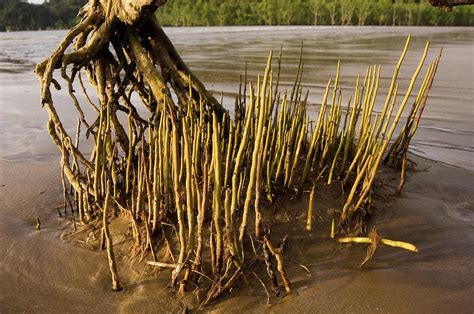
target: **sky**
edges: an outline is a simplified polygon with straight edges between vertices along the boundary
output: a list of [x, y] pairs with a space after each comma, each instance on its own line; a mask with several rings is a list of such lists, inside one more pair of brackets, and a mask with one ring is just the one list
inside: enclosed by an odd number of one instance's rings
[[28, 0], [29, 3], [40, 4], [44, 2], [44, 0]]

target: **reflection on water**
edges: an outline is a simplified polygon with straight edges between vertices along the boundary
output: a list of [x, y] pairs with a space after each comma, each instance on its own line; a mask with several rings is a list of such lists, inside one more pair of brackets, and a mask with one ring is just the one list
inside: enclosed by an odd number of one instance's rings
[[12, 58], [8, 56], [4, 56], [0, 55], [0, 73], [17, 73], [30, 70], [34, 65], [35, 64], [30, 61], [21, 59], [18, 59]]
[[[406, 36], [412, 34], [412, 44], [400, 74], [401, 96], [418, 61], [426, 41], [431, 40], [432, 48], [429, 56], [431, 60], [444, 46], [444, 53], [420, 128], [412, 144], [412, 150], [420, 155], [469, 169], [474, 171], [474, 108], [472, 104], [474, 97], [472, 82], [474, 82], [474, 32], [469, 28], [353, 27], [293, 27], [233, 27], [169, 28], [165, 29], [185, 60], [211, 90], [218, 94], [222, 92], [227, 106], [233, 104], [232, 97], [238, 90], [239, 75], [243, 73], [247, 62], [249, 76], [254, 77], [262, 72], [268, 51], [272, 49], [277, 52], [283, 45], [282, 89], [288, 88], [292, 84], [298, 61], [300, 48], [303, 41], [304, 87], [310, 90], [311, 113], [316, 114], [326, 81], [334, 75], [337, 59], [342, 61], [342, 72], [341, 83], [344, 87], [343, 93], [348, 98], [354, 87], [357, 74], [364, 75], [368, 65], [382, 64], [381, 85], [377, 111], [387, 89]], [[40, 159], [57, 153], [44, 129], [47, 116], [39, 104], [39, 86], [33, 74], [33, 66], [51, 53], [64, 35], [66, 31], [47, 31], [39, 32], [0, 33], [0, 128], [2, 135], [0, 146], [0, 157], [11, 159]], [[57, 103], [58, 109], [65, 116], [66, 124], [73, 133], [76, 116], [69, 102]]]

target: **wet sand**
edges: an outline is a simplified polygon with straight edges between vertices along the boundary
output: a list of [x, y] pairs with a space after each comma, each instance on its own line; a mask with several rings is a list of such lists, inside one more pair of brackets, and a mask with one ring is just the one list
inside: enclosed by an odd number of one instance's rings
[[[379, 234], [390, 239], [407, 241], [416, 245], [420, 251], [416, 253], [381, 246], [373, 259], [364, 270], [358, 267], [365, 256], [365, 245], [342, 245], [329, 238], [329, 230], [320, 223], [315, 223], [316, 233], [310, 238], [303, 232], [305, 219], [300, 207], [286, 206], [290, 221], [279, 223], [275, 228], [275, 238], [286, 233], [290, 236], [288, 249], [285, 253], [286, 267], [295, 292], [290, 295], [270, 299], [270, 305], [266, 305], [266, 293], [258, 283], [247, 286], [241, 282], [226, 296], [205, 309], [216, 312], [260, 312], [264, 310], [277, 313], [296, 312], [403, 312], [440, 313], [444, 312], [471, 313], [474, 306], [474, 200], [473, 173], [416, 157], [417, 168], [409, 174], [409, 180], [401, 198], [387, 197], [377, 200], [376, 224]], [[110, 312], [121, 311], [178, 312], [184, 309], [184, 300], [175, 299], [176, 294], [168, 289], [169, 274], [167, 270], [155, 276], [145, 276], [144, 269], [129, 270], [122, 258], [119, 269], [126, 290], [117, 294], [110, 290], [110, 280], [105, 251], [93, 250], [77, 240], [61, 239], [61, 235], [68, 234], [72, 227], [68, 219], [58, 218], [57, 207], [62, 205], [62, 195], [57, 164], [53, 162], [0, 162], [0, 249], [0, 312]], [[319, 195], [317, 215], [325, 217], [325, 203], [332, 195]], [[378, 190], [388, 193], [397, 185], [397, 181], [385, 180]], [[36, 216], [41, 220], [41, 232], [35, 229]], [[305, 265], [311, 272], [310, 276], [299, 264]], [[262, 270], [261, 279], [267, 281]]]

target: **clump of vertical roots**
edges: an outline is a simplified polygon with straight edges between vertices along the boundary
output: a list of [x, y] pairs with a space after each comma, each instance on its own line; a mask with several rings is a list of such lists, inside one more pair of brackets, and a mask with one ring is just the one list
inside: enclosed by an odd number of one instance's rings
[[[114, 291], [121, 289], [108, 223], [113, 216], [122, 215], [129, 219], [137, 249], [149, 253], [149, 265], [171, 269], [171, 284], [184, 291], [192, 284], [203, 285], [207, 293], [203, 303], [208, 303], [231, 288], [256, 261], [265, 264], [275, 293], [279, 295], [275, 266], [287, 292], [292, 290], [285, 272], [283, 250], [286, 237], [278, 246], [262, 223], [272, 213], [264, 211], [278, 193], [299, 194], [311, 189], [306, 228], [313, 229], [316, 184], [341, 185], [346, 200], [339, 217], [333, 216], [339, 234], [362, 233], [366, 215], [372, 205], [374, 181], [384, 155], [389, 164], [397, 167], [405, 162], [409, 142], [417, 128], [436, 70], [439, 57], [430, 64], [416, 96], [412, 97], [414, 87], [422, 69], [428, 50], [428, 43], [405, 93], [399, 91], [398, 74], [410, 42], [409, 37], [397, 65], [381, 112], [373, 113], [379, 86], [380, 66], [369, 67], [364, 79], [357, 79], [354, 93], [346, 105], [342, 104], [342, 90], [339, 84], [340, 65], [334, 78], [328, 82], [317, 120], [313, 124], [307, 113], [307, 93], [303, 94], [301, 80], [303, 71], [301, 61], [291, 91], [279, 93], [280, 59], [277, 72], [272, 69], [273, 57], [270, 52], [264, 74], [253, 84], [244, 80], [235, 103], [235, 112], [232, 118], [209, 93], [183, 62], [153, 16], [141, 11], [137, 20], [126, 21], [106, 2], [91, 1], [82, 11], [82, 21], [72, 29], [51, 57], [36, 67], [42, 88], [42, 104], [49, 114], [48, 131], [62, 154], [61, 164], [66, 198], [76, 218], [84, 225], [95, 223], [101, 226], [110, 266]], [[60, 81], [65, 85], [79, 116], [75, 141], [68, 133], [54, 107], [51, 86], [61, 88]], [[408, 102], [413, 102], [405, 125], [391, 147], [391, 140]], [[80, 139], [87, 139], [93, 143], [91, 154], [86, 154], [87, 140], [81, 152]], [[149, 1], [144, 7], [151, 12], [163, 2]], [[162, 257], [157, 249], [166, 244], [169, 250]], [[261, 257], [253, 260], [247, 253], [252, 251]], [[84, 103], [92, 109], [86, 114], [81, 108]], [[62, 82], [52, 76], [58, 68]], [[87, 129], [81, 135], [81, 125]]]

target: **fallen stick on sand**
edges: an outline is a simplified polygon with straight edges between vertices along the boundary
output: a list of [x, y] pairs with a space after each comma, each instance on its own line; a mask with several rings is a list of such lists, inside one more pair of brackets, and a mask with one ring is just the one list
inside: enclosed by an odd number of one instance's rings
[[[416, 246], [412, 244], [406, 242], [400, 241], [396, 241], [388, 239], [380, 239], [380, 242], [386, 245], [394, 247], [398, 247], [406, 250], [414, 252], [418, 252], [418, 250]], [[338, 242], [343, 243], [365, 243], [369, 244], [372, 243], [372, 239], [368, 237], [343, 237], [345, 238], [340, 238], [339, 237]]]

